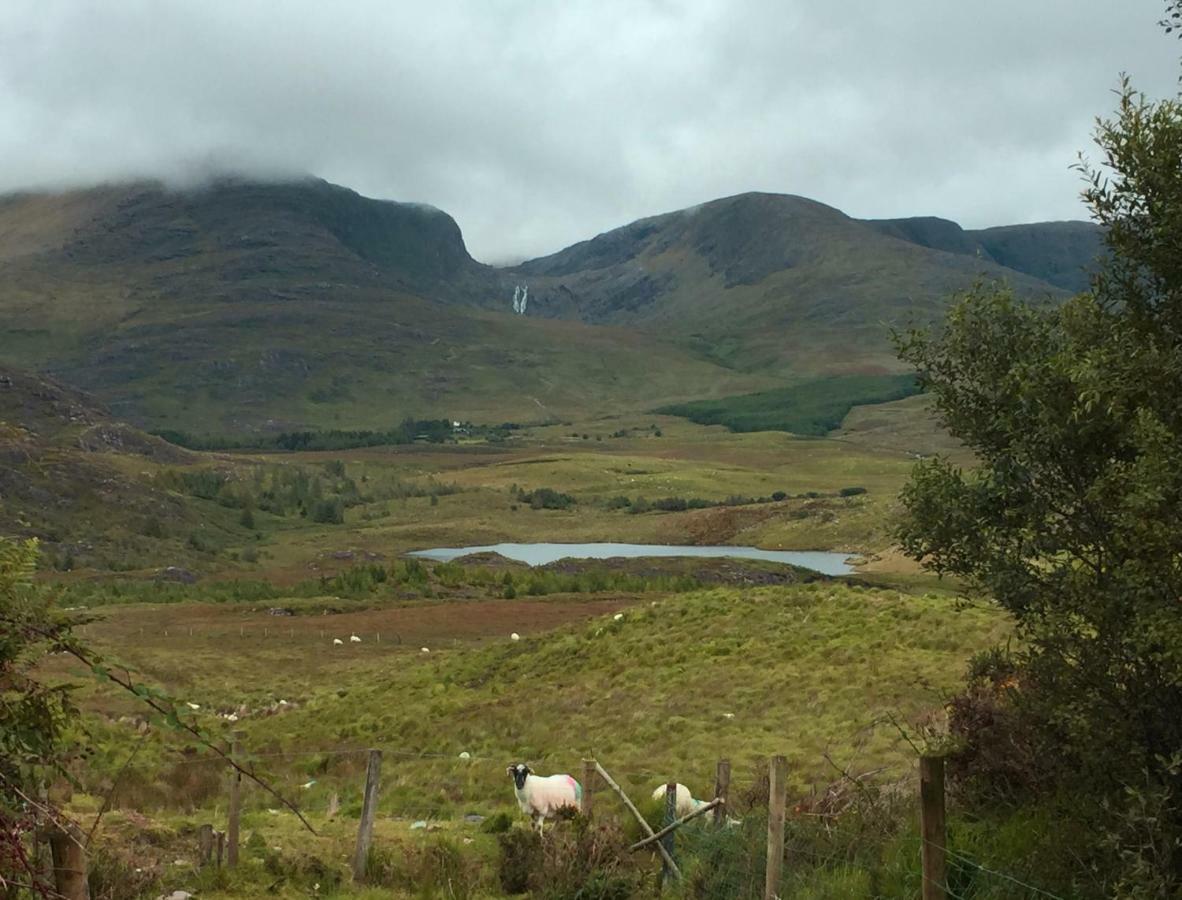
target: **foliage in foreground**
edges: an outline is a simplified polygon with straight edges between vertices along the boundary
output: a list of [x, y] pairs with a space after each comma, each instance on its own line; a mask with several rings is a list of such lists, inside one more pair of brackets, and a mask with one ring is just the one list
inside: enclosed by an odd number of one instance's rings
[[[906, 551], [939, 573], [958, 576], [977, 594], [991, 596], [1016, 616], [1023, 641], [997, 705], [1015, 720], [1013, 730], [965, 724], [973, 755], [966, 773], [1019, 799], [1067, 789], [1078, 794], [1078, 815], [1092, 824], [1092, 853], [1114, 864], [1113, 888], [1126, 896], [1168, 896], [1182, 887], [1182, 807], [1178, 802], [1182, 781], [1175, 756], [1182, 744], [1182, 524], [1182, 172], [1182, 101], [1148, 102], [1125, 83], [1116, 120], [1100, 124], [1097, 136], [1107, 172], [1083, 166], [1089, 185], [1084, 197], [1107, 232], [1108, 255], [1090, 293], [1052, 310], [1024, 307], [1005, 291], [977, 289], [956, 305], [939, 336], [917, 331], [900, 338], [900, 357], [916, 367], [948, 430], [974, 451], [981, 465], [967, 472], [940, 458], [919, 465], [903, 496], [907, 513], [900, 535]], [[1036, 769], [1010, 757], [1019, 751], [1032, 759], [1054, 759]], [[1151, 820], [1156, 837], [1146, 843], [1142, 832]]]
[[69, 627], [56, 618], [44, 593], [34, 589], [32, 579], [37, 559], [36, 541], [17, 543], [0, 539], [0, 882], [7, 879], [27, 883], [35, 878], [29, 859], [27, 837], [36, 826], [36, 813], [29, 800], [38, 796], [38, 785], [46, 778], [63, 772], [70, 747], [66, 737], [68, 723], [75, 712], [68, 687], [47, 684], [37, 678], [35, 668], [58, 642], [69, 638]]

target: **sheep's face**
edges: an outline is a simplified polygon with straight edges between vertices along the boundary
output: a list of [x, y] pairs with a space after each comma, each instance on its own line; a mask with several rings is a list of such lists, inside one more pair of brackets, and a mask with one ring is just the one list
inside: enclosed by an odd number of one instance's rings
[[532, 773], [530, 768], [523, 763], [518, 763], [507, 768], [507, 773], [513, 777], [515, 785], [517, 789], [523, 789], [525, 785], [527, 776]]

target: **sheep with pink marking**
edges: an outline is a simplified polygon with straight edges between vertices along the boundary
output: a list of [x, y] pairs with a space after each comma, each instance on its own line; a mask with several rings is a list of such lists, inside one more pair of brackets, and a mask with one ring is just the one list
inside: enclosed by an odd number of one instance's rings
[[545, 777], [534, 775], [529, 767], [522, 762], [508, 767], [506, 772], [514, 778], [515, 795], [522, 812], [530, 817], [534, 826], [542, 833], [545, 820], [554, 817], [563, 809], [577, 810], [581, 807], [582, 787], [570, 774], [557, 774]]

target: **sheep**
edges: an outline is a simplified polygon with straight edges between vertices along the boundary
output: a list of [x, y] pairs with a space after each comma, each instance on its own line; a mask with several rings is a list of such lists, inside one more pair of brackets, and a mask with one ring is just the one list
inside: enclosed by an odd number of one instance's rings
[[522, 812], [529, 816], [541, 835], [546, 818], [553, 818], [562, 808], [580, 809], [582, 796], [582, 787], [570, 774], [559, 774], [543, 777], [534, 775], [527, 764], [518, 763], [507, 767], [507, 772], [514, 780], [516, 797]]
[[343, 645], [343, 641], [342, 640], [338, 638], [334, 638], [333, 640], [333, 644], [334, 646], [338, 646]]
[[[676, 788], [675, 814], [677, 818], [682, 818], [699, 809], [710, 801], [698, 800], [692, 796], [690, 789], [681, 783], [677, 783]], [[667, 793], [667, 784], [662, 784], [653, 791], [652, 797], [654, 801], [664, 801]], [[741, 824], [741, 820], [727, 816], [725, 820], [727, 827], [734, 827]], [[708, 821], [712, 816], [705, 814], [698, 817], [697, 821], [702, 822]]]
[[[675, 810], [677, 818], [681, 818], [697, 810], [707, 802], [693, 798], [690, 789], [681, 783], [676, 784], [676, 803]], [[667, 787], [663, 783], [653, 791], [652, 797], [654, 801], [662, 801], [666, 798]]]
[[355, 634], [351, 634], [349, 640], [353, 643], [357, 643], [361, 642], [361, 638]]

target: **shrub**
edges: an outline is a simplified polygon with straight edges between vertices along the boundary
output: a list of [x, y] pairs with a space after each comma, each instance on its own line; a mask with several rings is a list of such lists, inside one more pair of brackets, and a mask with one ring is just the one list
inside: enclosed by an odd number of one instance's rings
[[91, 900], [132, 900], [157, 894], [161, 886], [155, 870], [144, 866], [131, 852], [120, 852], [105, 845], [101, 845], [92, 851], [88, 859], [88, 887]]
[[688, 508], [688, 504], [685, 498], [675, 497], [668, 497], [653, 501], [653, 508], [662, 511], [683, 511]]
[[338, 500], [324, 499], [315, 502], [312, 506], [311, 517], [313, 522], [324, 524], [344, 524], [344, 513], [343, 504]]
[[771, 499], [776, 502], [784, 501], [787, 497], [786, 492], [782, 491], [776, 491], [771, 495]]
[[529, 503], [532, 509], [548, 509], [565, 510], [576, 503], [575, 499], [570, 495], [558, 492], [549, 488], [539, 488], [529, 493], [520, 494], [521, 501]]
[[839, 493], [841, 497], [846, 497], [855, 496], [868, 493], [866, 487], [856, 486], [852, 487], [846, 487], [841, 489]]
[[490, 834], [502, 834], [509, 831], [513, 823], [513, 817], [504, 811], [500, 811], [489, 817], [482, 822], [480, 826], [480, 832]]
[[541, 837], [531, 830], [523, 829], [511, 829], [497, 835], [499, 852], [499, 878], [502, 889], [508, 894], [521, 894], [530, 890], [533, 874], [540, 866], [542, 858]]
[[542, 844], [541, 865], [533, 874], [530, 885], [535, 896], [549, 900], [629, 900], [642, 894], [645, 877], [644, 871], [630, 867], [632, 856], [627, 849], [628, 843], [619, 827], [611, 823], [591, 823], [580, 814], [570, 816], [569, 827], [557, 826]]

